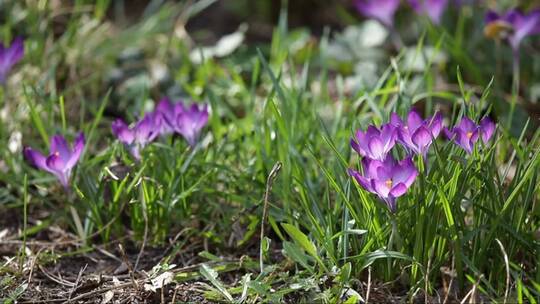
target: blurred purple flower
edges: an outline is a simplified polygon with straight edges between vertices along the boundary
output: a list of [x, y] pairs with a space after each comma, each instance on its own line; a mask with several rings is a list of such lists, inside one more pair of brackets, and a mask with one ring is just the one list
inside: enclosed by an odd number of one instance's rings
[[191, 146], [195, 146], [199, 137], [201, 131], [208, 121], [208, 108], [206, 104], [200, 107], [196, 104], [192, 104], [189, 108], [185, 107], [181, 102], [174, 105], [174, 117], [170, 120], [170, 125], [173, 130], [183, 136]]
[[494, 133], [496, 127], [494, 123], [487, 117], [481, 120], [480, 125], [475, 124], [472, 120], [467, 117], [463, 117], [458, 125], [457, 125], [451, 130], [445, 128], [445, 132], [448, 138], [453, 139], [455, 143], [462, 147], [466, 152], [470, 154], [474, 148], [475, 144], [481, 136], [483, 143], [486, 145]]
[[4, 83], [8, 74], [13, 66], [21, 60], [24, 55], [24, 43], [22, 38], [18, 37], [19, 38], [14, 39], [9, 47], [3, 46], [5, 45], [0, 45], [0, 83]]
[[347, 173], [354, 178], [361, 187], [370, 192], [375, 194], [386, 203], [391, 212], [396, 212], [397, 208], [396, 203], [396, 199], [406, 193], [416, 179], [418, 172], [413, 163], [412, 158], [406, 158], [398, 163], [389, 155], [384, 161], [374, 160], [367, 158], [362, 159], [363, 174], [350, 168]]
[[395, 13], [400, 4], [400, 0], [355, 0], [355, 5], [358, 11], [363, 15], [368, 18], [372, 18], [377, 20], [387, 27], [392, 28]]
[[155, 139], [159, 134], [160, 125], [156, 124], [156, 120], [154, 119], [154, 115], [146, 114], [143, 119], [138, 122], [131, 128], [121, 119], [115, 120], [112, 124], [112, 131], [119, 141], [123, 143], [129, 150], [133, 157], [139, 160], [140, 158], [140, 150]]
[[494, 11], [488, 11], [485, 17], [485, 35], [491, 38], [503, 38], [507, 39], [512, 48], [517, 51], [522, 40], [527, 36], [540, 33], [540, 10], [534, 10], [527, 14], [524, 14], [518, 10], [512, 9], [501, 15]]
[[448, 4], [448, 0], [409, 0], [410, 4], [417, 14], [425, 14], [431, 19], [434, 24], [440, 24], [442, 16]]
[[433, 140], [439, 136], [442, 128], [442, 116], [440, 112], [436, 113], [433, 117], [423, 120], [415, 110], [409, 112], [406, 123], [402, 121], [400, 117], [395, 113], [391, 113], [390, 123], [396, 127], [398, 131], [398, 141], [407, 149], [417, 154], [421, 154], [425, 157]]
[[398, 131], [396, 127], [390, 124], [384, 124], [380, 130], [377, 127], [370, 125], [366, 131], [357, 130], [354, 137], [350, 140], [351, 147], [362, 156], [381, 161], [385, 159], [390, 150], [394, 146], [398, 136]]
[[79, 133], [73, 144], [73, 148], [71, 148], [62, 135], [53, 135], [50, 146], [50, 152], [48, 156], [45, 156], [29, 147], [25, 147], [23, 153], [28, 162], [32, 165], [38, 168], [54, 174], [59, 180], [62, 185], [67, 189], [69, 185], [69, 181], [72, 169], [77, 163], [85, 146], [85, 138], [83, 133]]
[[485, 144], [487, 144], [493, 135], [497, 126], [495, 124], [490, 118], [486, 117], [481, 120], [479, 125], [480, 133], [482, 140]]

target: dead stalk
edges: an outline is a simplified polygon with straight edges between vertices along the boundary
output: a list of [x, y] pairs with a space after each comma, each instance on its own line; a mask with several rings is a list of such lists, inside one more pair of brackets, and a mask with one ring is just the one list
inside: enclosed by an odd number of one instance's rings
[[371, 275], [372, 269], [370, 265], [368, 268], [368, 279], [366, 295], [365, 303], [368, 304], [369, 302], [370, 293], [371, 287]]
[[118, 246], [123, 260], [127, 267], [129, 272], [130, 278], [132, 282], [132, 283], [138, 290], [139, 286], [136, 281], [135, 279], [133, 267], [129, 261], [127, 256], [122, 245], [120, 243]]
[[503, 254], [504, 262], [505, 262], [506, 274], [505, 291], [503, 303], [506, 304], [507, 302], [508, 295], [510, 286], [510, 272], [509, 261], [508, 256], [503, 245], [498, 238], [494, 240], [498, 243]]
[[264, 263], [264, 250], [263, 246], [264, 238], [264, 229], [266, 221], [268, 209], [269, 199], [269, 194], [271, 190], [273, 182], [281, 168], [282, 163], [278, 161], [279, 162], [275, 163], [267, 179], [266, 190], [265, 188], [264, 198], [263, 213], [261, 222], [260, 239], [260, 250], [259, 254], [260, 268], [260, 272], [263, 273]]

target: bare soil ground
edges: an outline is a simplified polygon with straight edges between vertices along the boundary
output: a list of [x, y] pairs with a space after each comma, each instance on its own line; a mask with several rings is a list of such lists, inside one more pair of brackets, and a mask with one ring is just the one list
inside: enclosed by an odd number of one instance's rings
[[[75, 236], [53, 225], [28, 238], [24, 257], [22, 253], [23, 243], [19, 236], [21, 230], [18, 224], [21, 217], [13, 212], [13, 208], [1, 211], [0, 220], [0, 255], [2, 259], [0, 270], [0, 299], [16, 299], [18, 303], [155, 303], [187, 302], [209, 303], [204, 296], [206, 283], [198, 277], [198, 270], [204, 259], [197, 255], [203, 248], [202, 242], [195, 241], [183, 248], [177, 248], [170, 246], [159, 248], [151, 248], [147, 246], [142, 250], [130, 242], [128, 238], [97, 246], [83, 246]], [[162, 285], [154, 280], [158, 274], [152, 271], [153, 267], [163, 262], [166, 257], [169, 264], [177, 264], [175, 268], [158, 273], [167, 272], [172, 277], [182, 273], [189, 282], [177, 279]], [[223, 264], [233, 264], [239, 261], [232, 257], [223, 259]], [[223, 279], [234, 281], [237, 275], [228, 273]], [[153, 279], [158, 288], [152, 288]], [[206, 263], [213, 266], [212, 262]]]

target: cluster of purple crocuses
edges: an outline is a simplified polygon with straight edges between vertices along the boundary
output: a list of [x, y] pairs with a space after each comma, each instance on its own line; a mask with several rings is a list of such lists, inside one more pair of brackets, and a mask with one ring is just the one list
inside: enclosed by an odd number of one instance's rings
[[[524, 13], [517, 9], [511, 9], [502, 14], [500, 14], [490, 9], [486, 14], [485, 21], [486, 26], [485, 31], [487, 36], [491, 38], [500, 38], [505, 39], [517, 54], [521, 41], [527, 36], [536, 34], [540, 34], [540, 9], [533, 10], [527, 13]], [[388, 28], [394, 28], [394, 17], [396, 12], [400, 5], [401, 0], [354, 0], [354, 3], [359, 13], [366, 17], [377, 20]], [[417, 14], [422, 15], [427, 15], [434, 24], [440, 24], [443, 15], [446, 9], [451, 3], [456, 6], [473, 1], [453, 0], [406, 0]], [[479, 0], [475, 0], [474, 2], [482, 2]]]
[[181, 101], [173, 103], [167, 98], [163, 98], [158, 104], [153, 112], [148, 113], [140, 120], [130, 127], [121, 119], [115, 120], [112, 125], [112, 130], [117, 139], [127, 147], [134, 158], [141, 159], [140, 150], [159, 136], [173, 133], [177, 133], [184, 137], [190, 146], [195, 146], [199, 137], [201, 129], [205, 126], [208, 120], [208, 109], [207, 105], [199, 106], [195, 103], [188, 107], [184, 105]]
[[[140, 150], [159, 136], [173, 133], [177, 133], [184, 137], [191, 147], [195, 146], [201, 131], [208, 121], [208, 108], [206, 104], [201, 106], [194, 104], [187, 106], [181, 101], [174, 103], [167, 98], [163, 98], [158, 104], [153, 112], [147, 114], [130, 128], [122, 119], [115, 120], [112, 124], [112, 130], [117, 139], [125, 145], [136, 160], [141, 159]], [[55, 175], [64, 187], [68, 188], [72, 170], [77, 163], [85, 147], [85, 136], [81, 132], [74, 141], [73, 148], [69, 145], [64, 137], [58, 134], [53, 136], [51, 140], [49, 154], [45, 155], [29, 147], [25, 147], [23, 151], [24, 156], [31, 165]], [[24, 54], [24, 42], [22, 38], [15, 38], [9, 46], [0, 45], [0, 83], [4, 83], [12, 67], [20, 61]]]
[[[397, 212], [396, 199], [406, 193], [413, 183], [419, 173], [414, 164], [413, 155], [421, 155], [425, 161], [430, 146], [443, 130], [446, 135], [469, 154], [473, 151], [475, 144], [480, 137], [486, 145], [494, 133], [496, 126], [488, 117], [482, 119], [478, 125], [467, 117], [463, 117], [460, 122], [451, 129], [443, 128], [442, 114], [438, 113], [428, 119], [424, 119], [414, 110], [409, 112], [407, 120], [403, 121], [396, 113], [392, 113], [390, 121], [379, 128], [370, 124], [366, 131], [358, 130], [351, 140], [351, 147], [362, 157], [362, 173], [353, 169], [348, 170], [349, 175], [353, 177], [361, 187], [370, 192], [375, 194], [386, 203], [391, 212]], [[391, 152], [397, 142], [406, 150], [408, 156], [400, 161], [396, 161]]]
[[[160, 135], [169, 134], [176, 132], [182, 135], [192, 147], [196, 144], [202, 129], [208, 121], [208, 110], [206, 104], [200, 107], [194, 103], [188, 108], [181, 102], [173, 103], [165, 97], [159, 103], [154, 112], [148, 113], [131, 128], [121, 118], [113, 122], [112, 127], [113, 132], [120, 142], [127, 146], [130, 152], [136, 159], [140, 159], [140, 150]], [[56, 176], [64, 188], [68, 189], [72, 170], [77, 163], [85, 147], [85, 138], [81, 132], [74, 141], [72, 148], [62, 135], [56, 135], [52, 137], [49, 153], [47, 156], [29, 147], [25, 147], [23, 153], [28, 162], [38, 168], [51, 173]]]

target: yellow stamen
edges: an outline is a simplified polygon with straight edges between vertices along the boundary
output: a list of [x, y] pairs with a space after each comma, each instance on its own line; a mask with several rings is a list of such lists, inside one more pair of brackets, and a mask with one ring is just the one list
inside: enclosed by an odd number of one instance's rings
[[473, 132], [467, 132], [467, 134], [466, 135], [469, 140], [472, 136], [473, 134]]
[[500, 39], [506, 37], [514, 31], [514, 30], [513, 26], [509, 23], [505, 21], [494, 21], [496, 22], [492, 22], [484, 27], [484, 35], [489, 38], [494, 39]]
[[391, 188], [393, 184], [393, 183], [392, 179], [389, 179], [385, 181], [386, 186], [389, 188]]

